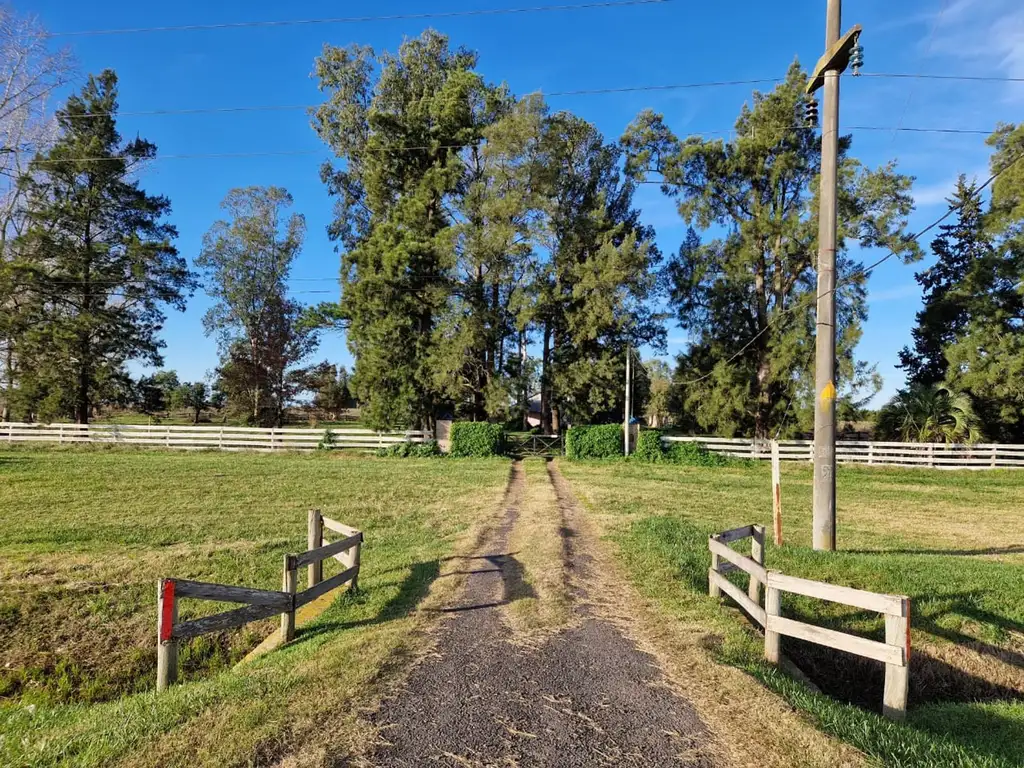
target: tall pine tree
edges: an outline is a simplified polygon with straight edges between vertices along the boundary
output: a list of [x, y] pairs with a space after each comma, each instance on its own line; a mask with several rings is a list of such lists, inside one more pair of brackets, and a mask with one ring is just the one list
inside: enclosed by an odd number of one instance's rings
[[[630, 169], [637, 177], [662, 179], [664, 193], [676, 200], [683, 220], [708, 233], [703, 240], [694, 229], [666, 270], [673, 311], [692, 341], [679, 360], [680, 398], [687, 413], [679, 415], [683, 424], [694, 420], [702, 429], [727, 434], [770, 435], [784, 421], [791, 400], [807, 399], [814, 330], [815, 265], [820, 156], [820, 137], [802, 124], [806, 74], [794, 63], [785, 80], [770, 93], [754, 93], [753, 103], [742, 108], [732, 140], [678, 139], [658, 114], [642, 113], [624, 137], [630, 152]], [[849, 243], [891, 249], [905, 259], [918, 258], [919, 250], [903, 236], [911, 208], [910, 179], [897, 173], [892, 163], [871, 171], [849, 156], [850, 136], [839, 141], [839, 235], [837, 310], [838, 385], [848, 391], [852, 382], [872, 378], [854, 361], [853, 352], [866, 313], [862, 278], [852, 279], [857, 267], [845, 254]]]
[[141, 165], [156, 156], [156, 146], [140, 138], [124, 143], [116, 130], [117, 78], [112, 70], [91, 77], [56, 115], [60, 135], [52, 147], [36, 156], [22, 180], [26, 202], [26, 230], [17, 242], [13, 272], [22, 299], [20, 333], [14, 340], [19, 369], [17, 401], [24, 413], [46, 416], [69, 415], [80, 423], [88, 423], [99, 391], [123, 375], [127, 360], [161, 365], [159, 332], [165, 319], [163, 304], [183, 311], [186, 297], [194, 287], [194, 279], [172, 243], [178, 233], [165, 219], [171, 208], [167, 198], [145, 194], [133, 176]]
[[969, 279], [981, 262], [993, 258], [993, 243], [984, 228], [981, 200], [975, 183], [969, 182], [961, 174], [949, 204], [958, 209], [954, 223], [941, 225], [940, 234], [930, 243], [937, 262], [932, 266], [916, 274], [915, 279], [922, 286], [924, 306], [917, 314], [917, 325], [912, 331], [914, 343], [913, 349], [906, 347], [899, 354], [900, 364], [912, 384], [932, 385], [945, 381], [948, 365], [944, 350], [965, 331], [970, 320], [972, 299], [968, 287]]

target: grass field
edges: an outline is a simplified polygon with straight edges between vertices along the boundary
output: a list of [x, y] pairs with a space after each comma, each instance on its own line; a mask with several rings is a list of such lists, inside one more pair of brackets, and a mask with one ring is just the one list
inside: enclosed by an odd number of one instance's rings
[[[432, 587], [442, 589], [456, 580], [440, 578], [447, 558], [498, 511], [509, 468], [501, 461], [394, 460], [318, 454], [159, 453], [116, 449], [0, 451], [0, 766], [105, 765], [249, 764], [256, 754], [266, 761], [298, 744], [344, 749], [356, 726], [356, 713], [347, 704], [358, 693], [371, 696], [382, 668], [418, 650], [421, 618], [411, 612]], [[299, 630], [297, 643], [234, 672], [224, 671], [276, 627], [273, 620], [250, 625], [249, 630], [201, 638], [182, 645], [182, 685], [155, 696], [155, 583], [161, 575], [275, 589], [280, 587], [282, 554], [304, 550], [306, 510], [311, 507], [366, 532], [359, 594], [345, 594], [312, 625]], [[182, 602], [182, 618], [226, 609], [225, 604]]]
[[[817, 681], [828, 681], [823, 690], [861, 706], [814, 694], [762, 662], [763, 642], [737, 611], [724, 609], [707, 595], [708, 534], [752, 522], [772, 526], [768, 466], [711, 469], [626, 463], [561, 463], [561, 467], [588, 510], [612, 543], [633, 583], [680, 632], [699, 628], [715, 658], [751, 673], [830, 734], [843, 739], [882, 764], [892, 766], [1017, 766], [1024, 764], [1024, 525], [1024, 472], [942, 472], [923, 470], [842, 467], [838, 484], [839, 554], [814, 553], [810, 548], [810, 467], [785, 464], [783, 474], [785, 547], [767, 547], [767, 566], [792, 574], [877, 591], [910, 595], [913, 606], [913, 646], [910, 711], [906, 725], [888, 722], [866, 708], [881, 709], [882, 666], [786, 639], [783, 646]], [[882, 638], [882, 622], [876, 615], [786, 595], [783, 611], [789, 616]]]

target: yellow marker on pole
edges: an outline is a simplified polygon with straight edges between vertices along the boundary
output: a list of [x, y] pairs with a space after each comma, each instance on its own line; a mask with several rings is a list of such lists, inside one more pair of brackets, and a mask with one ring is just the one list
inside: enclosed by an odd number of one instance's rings
[[836, 389], [834, 383], [830, 380], [826, 386], [822, 389], [820, 397], [823, 403], [827, 403], [836, 400]]

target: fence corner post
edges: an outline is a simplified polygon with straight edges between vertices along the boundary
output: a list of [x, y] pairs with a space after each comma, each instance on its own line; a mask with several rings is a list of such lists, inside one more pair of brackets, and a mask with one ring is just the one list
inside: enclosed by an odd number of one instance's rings
[[769, 572], [769, 582], [766, 586], [765, 609], [766, 613], [765, 634], [765, 659], [771, 663], [776, 664], [780, 663], [781, 657], [781, 637], [779, 633], [770, 629], [773, 617], [779, 617], [781, 613], [781, 593], [779, 589], [771, 586], [771, 575]]
[[[764, 554], [765, 532], [765, 527], [761, 525], [752, 525], [751, 550], [751, 558], [763, 567], [765, 559]], [[748, 597], [755, 603], [760, 605], [761, 591], [761, 582], [754, 576], [750, 574], [748, 589]]]
[[902, 615], [897, 616], [888, 614], [885, 617], [885, 638], [886, 644], [898, 647], [902, 650], [902, 664], [886, 664], [883, 703], [883, 713], [888, 719], [901, 720], [905, 719], [909, 688], [910, 640], [910, 598], [902, 598]]
[[177, 602], [175, 596], [175, 584], [173, 579], [158, 579], [157, 589], [157, 692], [163, 691], [176, 682], [178, 667], [178, 642], [173, 635], [173, 629], [177, 619]]
[[[721, 588], [709, 577], [709, 596], [716, 598], [721, 598]], [[711, 552], [711, 570], [715, 572], [720, 572], [720, 557], [716, 552]], [[710, 537], [709, 542], [714, 539], [714, 537]]]
[[284, 642], [289, 642], [294, 639], [295, 631], [295, 605], [294, 596], [296, 592], [297, 571], [293, 556], [286, 553], [284, 560], [282, 591], [291, 595], [291, 604], [289, 610], [281, 614], [281, 637]]
[[[309, 509], [307, 523], [307, 550], [314, 550], [323, 546], [323, 524], [322, 515], [319, 509]], [[322, 561], [318, 560], [309, 564], [308, 569], [308, 587], [312, 588], [322, 581]]]

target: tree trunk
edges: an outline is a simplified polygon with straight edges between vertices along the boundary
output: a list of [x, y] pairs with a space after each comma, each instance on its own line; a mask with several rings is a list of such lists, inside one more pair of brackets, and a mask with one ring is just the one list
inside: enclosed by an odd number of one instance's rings
[[551, 352], [550, 348], [551, 336], [550, 323], [546, 320], [544, 324], [542, 358], [541, 387], [541, 429], [544, 434], [555, 434], [552, 430], [551, 389], [550, 381], [551, 375]]
[[526, 330], [520, 331], [519, 346], [519, 355], [520, 395], [519, 399], [522, 413], [522, 427], [524, 431], [530, 430], [529, 417], [530, 410], [529, 397], [529, 383], [526, 376], [527, 360], [527, 353]]

